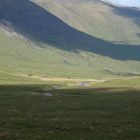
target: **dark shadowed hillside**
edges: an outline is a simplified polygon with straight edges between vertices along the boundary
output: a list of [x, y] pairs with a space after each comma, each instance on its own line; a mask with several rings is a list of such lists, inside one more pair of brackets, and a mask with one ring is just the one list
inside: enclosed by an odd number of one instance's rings
[[140, 48], [139, 46], [120, 45], [116, 45], [110, 42], [105, 41], [79, 31], [69, 26], [56, 17], [46, 10], [32, 2], [28, 0], [11, 0], [13, 1], [5, 0], [1, 0], [0, 3], [1, 19], [1, 23], [12, 28], [17, 32], [35, 41], [37, 41], [49, 44], [58, 48], [68, 51], [79, 51], [77, 50], [89, 51], [102, 55], [121, 60], [121, 59], [128, 60], [140, 60], [140, 54], [139, 56]]
[[[106, 18], [106, 13], [105, 9], [108, 10], [111, 6], [113, 11], [113, 5], [108, 4], [97, 1], [96, 2], [83, 0], [84, 1], [74, 0], [71, 1], [67, 0], [68, 4], [73, 4], [73, 13], [66, 5], [66, 1], [62, 1], [56, 0], [53, 1], [47, 0], [46, 1], [42, 0], [33, 2], [28, 0], [0, 0], [0, 64], [1, 68], [0, 71], [13, 71], [13, 73], [28, 73], [42, 74], [44, 73], [51, 76], [58, 76], [65, 77], [69, 76], [76, 77], [95, 77], [99, 78], [102, 76], [132, 76], [139, 75], [140, 69], [140, 62], [139, 64], [140, 56], [140, 45], [131, 45], [127, 42], [123, 42], [123, 44], [121, 44], [116, 41], [107, 41], [105, 37], [101, 39], [98, 37], [95, 30], [91, 33], [72, 26], [72, 24], [67, 24], [68, 20], [65, 20], [62, 18], [64, 13], [70, 19], [72, 23], [78, 23], [82, 26], [86, 23], [77, 17], [76, 18], [74, 13], [81, 14], [86, 19], [83, 19], [87, 22], [90, 16], [87, 12], [92, 11], [92, 14], [98, 14], [98, 16], [94, 17], [92, 23], [88, 22], [86, 27], [91, 29], [96, 28], [100, 33], [111, 36], [115, 37], [116, 34], [124, 33], [122, 36], [126, 33], [125, 28], [121, 26], [123, 21], [127, 23], [124, 18], [121, 19], [119, 23], [110, 25], [114, 19], [115, 20], [114, 16], [118, 15], [127, 19], [127, 13], [121, 12], [121, 7], [118, 7], [119, 13], [118, 11], [114, 11], [114, 15], [109, 16], [113, 19], [103, 22], [98, 22], [100, 18], [102, 20], [102, 13]], [[104, 24], [108, 23], [111, 29], [113, 29], [115, 24], [119, 27], [114, 29], [119, 32], [115, 32], [117, 33], [110, 32], [109, 28]], [[136, 11], [136, 17], [138, 17], [139, 10], [135, 9], [132, 13], [134, 15]], [[57, 16], [56, 12], [50, 9], [56, 9], [58, 14], [61, 10], [61, 16]], [[104, 27], [101, 31], [97, 29], [97, 22], [100, 27]], [[82, 10], [81, 12], [76, 9], [77, 3]], [[84, 10], [84, 8], [87, 15], [82, 14]], [[90, 6], [92, 7], [89, 11], [89, 4], [93, 4]], [[100, 4], [103, 6], [100, 7], [96, 4]], [[130, 9], [127, 9], [130, 16]], [[123, 32], [119, 33], [122, 29], [124, 28]], [[137, 37], [139, 36], [139, 32], [137, 32]], [[128, 19], [128, 26], [128, 27], [130, 22]], [[116, 5], [114, 10], [117, 10]], [[137, 19], [137, 26], [139, 24]], [[84, 7], [80, 6], [84, 4]], [[101, 8], [105, 6], [107, 8]], [[93, 11], [95, 7], [96, 11]], [[136, 19], [132, 15], [133, 19]]]

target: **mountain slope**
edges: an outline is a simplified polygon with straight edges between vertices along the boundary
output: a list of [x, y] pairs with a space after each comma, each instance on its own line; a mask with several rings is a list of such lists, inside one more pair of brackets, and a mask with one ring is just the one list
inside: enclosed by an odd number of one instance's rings
[[14, 35], [13, 34], [6, 31], [0, 31], [0, 67], [0, 72], [6, 72], [23, 74], [44, 75], [44, 74], [48, 76], [55, 77], [72, 77], [93, 78], [103, 78], [112, 76], [125, 75], [138, 74], [140, 69], [140, 65], [139, 62], [135, 61], [120, 61], [94, 54], [89, 52], [81, 51], [77, 54], [77, 53], [70, 52], [50, 47], [52, 46], [39, 47], [32, 43], [28, 40], [18, 36]]
[[140, 9], [128, 7], [124, 7], [114, 6], [110, 4], [105, 3], [99, 0], [52, 0], [32, 0], [35, 2], [48, 10], [57, 16], [70, 25], [82, 31], [100, 38], [114, 42], [120, 43], [124, 43], [139, 44], [140, 42], [140, 35], [139, 37], [140, 31]]
[[124, 75], [135, 75], [139, 74], [140, 70], [140, 55], [139, 57], [140, 48], [139, 46], [125, 45], [115, 44], [111, 42], [103, 40], [93, 36], [77, 30], [68, 25], [58, 18], [46, 10], [34, 3], [28, 0], [11, 0], [13, 1], [5, 0], [0, 0], [0, 21], [1, 25], [0, 29], [0, 61], [1, 71], [9, 71], [30, 74], [28, 73], [39, 74], [46, 74], [50, 76], [77, 77], [93, 77], [99, 78], [107, 76]]
[[8, 0], [1, 0], [0, 4], [2, 13], [1, 18], [1, 24], [2, 24], [11, 28], [17, 32], [35, 41], [48, 44], [56, 47], [63, 50], [69, 51], [73, 51], [77, 52], [79, 50], [94, 52], [94, 53], [109, 57], [120, 60], [140, 60], [139, 51], [140, 51], [140, 47], [138, 46], [133, 47], [135, 46], [123, 45], [113, 44], [113, 43], [99, 39], [95, 37], [79, 31], [69, 26], [56, 17], [46, 10], [45, 10], [32, 2], [25, 0], [20, 1], [16, 0], [12, 0], [12, 2]]

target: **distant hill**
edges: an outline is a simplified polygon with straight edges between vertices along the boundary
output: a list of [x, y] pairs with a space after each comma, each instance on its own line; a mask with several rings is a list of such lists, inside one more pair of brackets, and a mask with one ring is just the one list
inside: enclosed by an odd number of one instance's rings
[[48, 10], [57, 16], [70, 25], [84, 32], [102, 39], [108, 40], [112, 42], [120, 43], [139, 44], [140, 42], [140, 9], [138, 8], [132, 7], [120, 7], [116, 5], [112, 5], [111, 3], [106, 3], [102, 1], [98, 0], [47, 0], [32, 0], [35, 2]]
[[[52, 1], [48, 0], [35, 0], [34, 2], [27, 0], [1, 0], [0, 3], [0, 58], [1, 71], [10, 71], [22, 73], [47, 74], [51, 76], [76, 77], [94, 77], [99, 78], [109, 76], [117, 76], [136, 75], [140, 73], [140, 54], [139, 37], [139, 20], [138, 20], [140, 11], [136, 9], [118, 7], [98, 1], [80, 0], [65, 1], [63, 0], [56, 0]], [[106, 11], [110, 11], [110, 16], [108, 13], [109, 20], [105, 19], [107, 15]], [[123, 44], [115, 43], [119, 41], [124, 43]], [[127, 45], [130, 42], [136, 45]], [[122, 23], [126, 23], [126, 25], [122, 27]], [[127, 37], [128, 42], [123, 39]], [[133, 33], [136, 34], [133, 39]], [[111, 41], [111, 35], [114, 41]], [[111, 10], [119, 10], [115, 12]], [[135, 30], [132, 28], [136, 28], [137, 34]], [[113, 33], [113, 29], [117, 31]], [[122, 40], [116, 37], [119, 36]], [[133, 43], [135, 38], [136, 43]], [[116, 17], [120, 17], [117, 20]], [[130, 23], [132, 26], [130, 29]], [[123, 33], [121, 32], [123, 28]], [[87, 25], [85, 29], [85, 25]]]

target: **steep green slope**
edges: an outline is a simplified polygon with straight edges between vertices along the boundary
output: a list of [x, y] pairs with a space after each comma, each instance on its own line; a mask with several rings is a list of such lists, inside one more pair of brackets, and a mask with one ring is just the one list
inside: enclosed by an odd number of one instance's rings
[[13, 73], [28, 74], [35, 74], [52, 76], [56, 77], [69, 77], [102, 78], [112, 76], [134, 76], [140, 74], [140, 56], [139, 54], [140, 50], [140, 46], [121, 45], [115, 44], [95, 37], [79, 31], [66, 24], [58, 18], [46, 10], [32, 2], [28, 0], [11, 0], [13, 1], [5, 0], [0, 0], [0, 30], [0, 71], [5, 71]]
[[51, 46], [45, 47], [39, 47], [28, 40], [21, 37], [20, 38], [13, 34], [1, 31], [0, 34], [0, 71], [5, 72], [24, 74], [42, 75], [46, 74], [47, 76], [56, 77], [74, 77], [95, 78], [102, 78], [119, 75], [123, 75], [131, 73], [139, 73], [140, 67], [140, 66], [139, 62], [135, 61], [124, 61], [114, 60], [110, 58], [94, 54], [89, 52], [81, 51], [78, 53], [76, 53], [60, 50], [56, 48], [52, 48]]
[[119, 43], [126, 43], [139, 44], [140, 42], [140, 14], [140, 10], [135, 8], [120, 7], [111, 5], [100, 1], [101, 0], [52, 0], [32, 0], [35, 2], [50, 11], [57, 16], [70, 25], [82, 31], [95, 36], [103, 39], [108, 40]]

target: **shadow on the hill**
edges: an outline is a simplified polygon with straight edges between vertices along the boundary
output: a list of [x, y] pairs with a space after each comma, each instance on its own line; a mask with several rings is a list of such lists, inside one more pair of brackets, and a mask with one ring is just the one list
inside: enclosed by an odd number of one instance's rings
[[140, 37], [140, 33], [135, 34], [139, 37]]
[[58, 18], [50, 13], [46, 10], [39, 6], [29, 0], [0, 0], [0, 18], [1, 24], [12, 27], [15, 31], [20, 33], [29, 38], [42, 43], [46, 43], [63, 50], [76, 52], [79, 50], [88, 51], [93, 52], [97, 54], [113, 58], [113, 59], [122, 60], [140, 60], [140, 46], [126, 45], [114, 44], [110, 42], [105, 41], [84, 33], [77, 30], [73, 28], [66, 24]]
[[140, 26], [140, 8], [134, 7], [128, 7], [120, 6], [116, 6], [110, 3], [105, 3], [107, 2], [99, 1], [102, 3], [109, 6], [110, 7], [112, 7], [112, 11], [116, 14], [124, 17], [129, 18], [133, 20], [133, 22], [139, 26]]
[[132, 19], [136, 25], [137, 24], [139, 27], [140, 25], [140, 9], [133, 7], [135, 8], [131, 7], [116, 7], [115, 9], [114, 7], [114, 12], [117, 14], [122, 16], [125, 17]]

